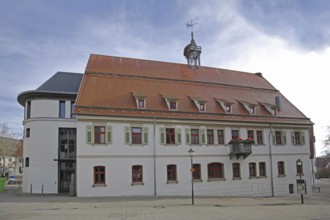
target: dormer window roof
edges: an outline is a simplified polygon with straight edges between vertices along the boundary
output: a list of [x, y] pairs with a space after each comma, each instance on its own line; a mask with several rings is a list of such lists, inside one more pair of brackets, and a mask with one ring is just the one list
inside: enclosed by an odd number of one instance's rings
[[172, 111], [177, 111], [178, 109], [178, 103], [179, 99], [175, 97], [171, 96], [162, 96], [166, 102], [167, 105], [169, 110]]
[[133, 97], [134, 96], [136, 103], [138, 109], [145, 109], [146, 107], [146, 102], [147, 96], [145, 94], [138, 92], [132, 92]]
[[235, 103], [224, 99], [219, 99], [215, 98], [215, 99], [220, 105], [223, 109], [225, 113], [231, 113], [232, 111], [232, 104], [233, 104]]
[[260, 102], [260, 104], [264, 106], [267, 111], [272, 115], [276, 115], [277, 113], [277, 106], [272, 104]]
[[244, 101], [239, 101], [245, 108], [248, 112], [249, 114], [254, 115], [256, 114], [256, 106], [258, 105], [250, 102]]
[[191, 99], [195, 104], [199, 111], [200, 112], [206, 112], [206, 106], [207, 100], [203, 99], [199, 97], [190, 97]]

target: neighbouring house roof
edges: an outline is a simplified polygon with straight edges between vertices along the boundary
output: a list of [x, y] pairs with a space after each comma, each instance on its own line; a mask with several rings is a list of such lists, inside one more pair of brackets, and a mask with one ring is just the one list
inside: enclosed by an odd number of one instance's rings
[[[181, 64], [146, 60], [98, 55], [92, 54], [89, 59], [78, 96], [76, 102], [75, 111], [76, 115], [92, 115], [144, 117], [214, 120], [239, 121], [273, 122], [307, 124], [312, 125], [311, 121], [260, 74], [256, 74], [210, 67], [192, 68], [185, 64]], [[283, 111], [279, 111], [274, 117], [261, 103], [267, 103], [275, 105], [275, 97], [280, 97], [284, 106]], [[169, 111], [163, 94], [170, 94], [178, 100], [179, 106], [177, 111]], [[133, 94], [142, 94], [146, 97], [147, 109], [137, 109]], [[199, 112], [190, 97], [201, 97], [207, 106], [205, 112]], [[247, 103], [255, 103], [256, 114], [252, 115], [248, 113], [240, 103], [243, 99]], [[230, 100], [232, 109], [231, 114], [225, 113], [217, 100]]]
[[55, 98], [64, 98], [68, 97], [75, 98], [78, 92], [83, 75], [84, 74], [78, 73], [62, 72], [58, 72], [49, 79], [39, 87], [35, 90], [26, 91], [19, 94], [17, 99], [20, 104], [24, 106], [26, 100], [33, 98], [44, 98], [42, 97], [50, 98], [54, 97]]

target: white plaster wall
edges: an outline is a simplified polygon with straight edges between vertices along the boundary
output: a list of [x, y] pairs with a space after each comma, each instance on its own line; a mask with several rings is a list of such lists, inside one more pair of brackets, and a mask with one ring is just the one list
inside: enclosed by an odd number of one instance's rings
[[[153, 195], [155, 189], [154, 182], [154, 161], [153, 156], [155, 143], [156, 163], [156, 195], [190, 195], [191, 189], [190, 159], [188, 151], [191, 147], [194, 151], [194, 163], [201, 163], [202, 182], [194, 182], [196, 195], [240, 196], [271, 196], [271, 166], [269, 153], [270, 149], [268, 137], [269, 129], [263, 128], [264, 140], [265, 145], [254, 146], [252, 154], [244, 160], [229, 159], [229, 145], [186, 145], [185, 134], [185, 128], [190, 126], [179, 124], [175, 126], [181, 128], [182, 134], [182, 145], [160, 145], [159, 128], [166, 125], [156, 124], [155, 142], [153, 138], [153, 124], [145, 123], [140, 125], [149, 127], [149, 145], [125, 145], [124, 140], [124, 128], [130, 123], [105, 121], [92, 122], [80, 121], [78, 125], [78, 146], [77, 153], [78, 157], [77, 190], [78, 196], [109, 196], [132, 195]], [[275, 196], [289, 194], [289, 184], [296, 184], [296, 160], [301, 159], [304, 163], [304, 172], [309, 172], [309, 149], [307, 145], [301, 146], [291, 146], [290, 129], [287, 129], [287, 146], [272, 146], [274, 192]], [[112, 125], [113, 143], [108, 145], [92, 145], [86, 144], [86, 125], [107, 125]], [[207, 177], [207, 164], [220, 161], [225, 167], [225, 181], [209, 181]], [[106, 186], [98, 187], [93, 187], [93, 166], [102, 165], [106, 167]], [[144, 186], [131, 186], [131, 166], [137, 164], [143, 165], [144, 173]], [[255, 162], [257, 166], [257, 174], [259, 177], [259, 162], [266, 162], [267, 178], [249, 178], [249, 162]], [[170, 164], [177, 164], [177, 171], [178, 183], [167, 183], [167, 176], [166, 167]], [[241, 180], [232, 180], [232, 166], [233, 162], [239, 162], [241, 166]], [[285, 161], [286, 177], [277, 177], [277, 161]], [[225, 127], [226, 143], [230, 141], [231, 126]], [[248, 128], [234, 128], [239, 129], [241, 134], [245, 134]], [[308, 183], [308, 189], [311, 182], [310, 175], [305, 175]], [[308, 135], [305, 135], [305, 143], [308, 143]]]
[[24, 129], [30, 128], [30, 137], [24, 139], [23, 159], [25, 164], [25, 158], [29, 156], [30, 160], [29, 167], [23, 167], [23, 184], [22, 188], [23, 192], [30, 192], [32, 184], [32, 193], [42, 193], [42, 189], [44, 193], [58, 193], [58, 162], [53, 160], [58, 158], [58, 134], [59, 128], [76, 128], [76, 121], [72, 119], [58, 119], [59, 100], [31, 100], [31, 118], [24, 121]]

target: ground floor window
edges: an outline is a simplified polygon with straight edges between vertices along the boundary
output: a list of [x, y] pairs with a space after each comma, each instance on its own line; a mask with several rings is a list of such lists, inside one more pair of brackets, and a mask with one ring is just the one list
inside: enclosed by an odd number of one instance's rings
[[240, 170], [240, 164], [238, 163], [233, 163], [232, 168], [233, 166], [233, 178], [236, 179], [241, 177]]
[[176, 165], [167, 165], [167, 181], [177, 181], [177, 169]]
[[224, 167], [222, 163], [212, 163], [208, 164], [208, 178], [211, 179], [220, 178], [224, 178]]
[[193, 164], [193, 179], [196, 180], [201, 180], [201, 165], [199, 164]]
[[133, 166], [132, 167], [132, 183], [142, 183], [143, 181], [143, 169], [142, 165], [135, 165]]
[[105, 167], [103, 166], [95, 166], [94, 169], [94, 184], [105, 184]]

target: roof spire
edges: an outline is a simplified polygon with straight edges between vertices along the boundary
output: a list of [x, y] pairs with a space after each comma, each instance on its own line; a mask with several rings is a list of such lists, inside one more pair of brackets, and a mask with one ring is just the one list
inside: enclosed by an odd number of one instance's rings
[[191, 20], [189, 24], [188, 22], [186, 25], [188, 28], [191, 27], [191, 41], [184, 49], [184, 56], [185, 56], [187, 60], [187, 64], [191, 67], [195, 67], [199, 68], [200, 66], [200, 61], [201, 47], [197, 45], [194, 39], [193, 26], [197, 24], [198, 23], [193, 23]]

